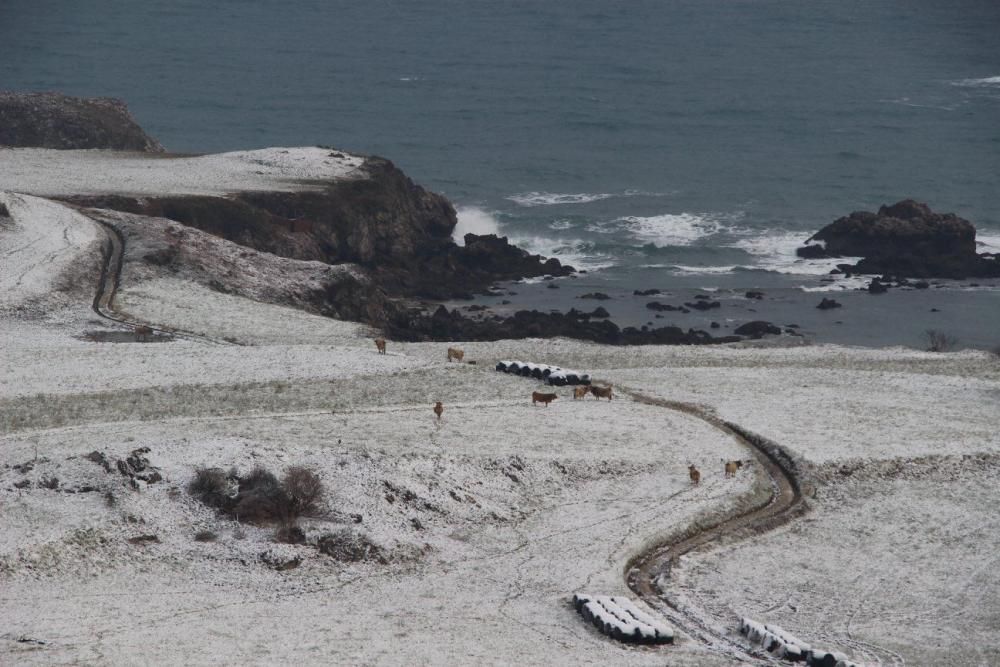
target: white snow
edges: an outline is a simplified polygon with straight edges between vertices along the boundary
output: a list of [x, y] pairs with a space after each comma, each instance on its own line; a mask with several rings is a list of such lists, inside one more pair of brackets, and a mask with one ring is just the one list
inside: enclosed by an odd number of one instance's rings
[[272, 148], [189, 157], [99, 150], [60, 150], [29, 148], [0, 148], [0, 189], [45, 196], [111, 194], [138, 196], [173, 195], [222, 195], [245, 191], [290, 191], [316, 188], [331, 180], [367, 177], [361, 167], [364, 157], [318, 147]]
[[55, 202], [35, 197], [0, 191], [0, 201], [9, 211], [10, 217], [0, 217], [0, 309], [7, 309], [37, 299], [48, 297], [56, 290], [69, 291], [75, 288], [75, 267], [82, 263], [93, 264], [95, 257], [99, 257], [99, 243], [104, 235], [93, 222], [68, 207]]
[[[623, 569], [633, 556], [668, 537], [766, 498], [770, 485], [756, 465], [727, 480], [720, 461], [750, 456], [735, 439], [691, 415], [627, 400], [628, 390], [691, 403], [780, 443], [801, 458], [810, 476], [807, 514], [776, 530], [685, 554], [666, 585], [672, 602], [735, 641], [736, 609], [765, 623], [764, 631], [802, 649], [795, 637], [873, 664], [995, 664], [1000, 651], [995, 629], [997, 525], [994, 509], [1000, 502], [1000, 362], [981, 352], [945, 354], [820, 346], [783, 349], [684, 347], [614, 348], [561, 340], [389, 344], [389, 355], [378, 355], [365, 328], [265, 303], [273, 258], [248, 254], [190, 233], [193, 255], [174, 273], [127, 261], [118, 306], [137, 318], [247, 345], [217, 345], [185, 340], [154, 344], [94, 343], [81, 337], [87, 330], [115, 328], [89, 311], [99, 230], [63, 205], [7, 194], [14, 216], [0, 236], [33, 244], [0, 268], [14, 300], [34, 302], [36, 310], [0, 312], [0, 536], [0, 663], [227, 664], [735, 664], [733, 653], [703, 645], [680, 631], [670, 648], [622, 647], [581, 622], [567, 602], [574, 591], [600, 591], [620, 609], [629, 609]], [[388, 563], [334, 561], [311, 546], [274, 544], [271, 529], [235, 524], [196, 502], [183, 489], [197, 466], [284, 469], [297, 463], [315, 467], [328, 488], [329, 515], [303, 521], [309, 539], [342, 528], [365, 533], [386, 552]], [[614, 384], [619, 401], [556, 401], [547, 410], [531, 407], [531, 393], [545, 383], [493, 371], [499, 359], [544, 359], [550, 368], [588, 368], [597, 382]], [[135, 490], [84, 456], [97, 449], [114, 460], [143, 445], [166, 479]], [[166, 233], [171, 222], [118, 219], [136, 250]], [[207, 289], [215, 260], [246, 284], [243, 297]], [[324, 269], [302, 263], [281, 290], [322, 278]], [[79, 284], [55, 299], [52, 267]], [[446, 363], [445, 349], [458, 343], [475, 365]], [[299, 568], [278, 572], [260, 554], [276, 561], [301, 558]], [[219, 534], [216, 542], [194, 542], [193, 534], [207, 528]], [[127, 538], [155, 533], [160, 542], [137, 546]], [[690, 485], [688, 464], [702, 470], [701, 485]], [[228, 192], [218, 171], [204, 186]], [[440, 399], [446, 408], [439, 421], [430, 408]], [[627, 627], [652, 626], [650, 613]], [[56, 476], [57, 490], [38, 485]]]

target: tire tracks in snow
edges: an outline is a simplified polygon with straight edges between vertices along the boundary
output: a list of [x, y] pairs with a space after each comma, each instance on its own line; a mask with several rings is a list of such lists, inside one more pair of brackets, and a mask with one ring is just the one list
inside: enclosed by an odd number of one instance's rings
[[767, 474], [771, 485], [771, 492], [767, 500], [739, 511], [693, 533], [672, 538], [633, 558], [626, 567], [626, 582], [630, 589], [651, 607], [662, 614], [681, 631], [710, 649], [740, 660], [773, 665], [778, 661], [762, 651], [749, 648], [712, 626], [708, 613], [681, 604], [668, 591], [672, 569], [677, 566], [681, 557], [697, 549], [731, 536], [744, 537], [766, 533], [803, 514], [807, 509], [802, 492], [802, 484], [792, 458], [779, 446], [718, 417], [698, 405], [656, 398], [621, 386], [620, 391], [641, 403], [681, 412], [701, 420], [732, 437], [749, 449], [757, 462]]
[[114, 299], [120, 284], [124, 261], [125, 240], [119, 229], [112, 224], [91, 215], [87, 215], [86, 210], [76, 209], [101, 228], [107, 236], [108, 242], [105, 248], [101, 270], [96, 293], [92, 305], [92, 310], [101, 317], [133, 328], [140, 325], [149, 326], [153, 331], [170, 336], [201, 342], [219, 345], [232, 345], [237, 343], [213, 338], [192, 332], [161, 325], [157, 326], [144, 322], [132, 321], [121, 316], [114, 308]]

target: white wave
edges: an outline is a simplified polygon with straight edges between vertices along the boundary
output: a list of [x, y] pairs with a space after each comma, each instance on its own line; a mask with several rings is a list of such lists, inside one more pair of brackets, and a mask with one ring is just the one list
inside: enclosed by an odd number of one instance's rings
[[702, 238], [713, 235], [725, 229], [723, 222], [717, 217], [710, 215], [698, 215], [690, 213], [682, 213], [643, 217], [630, 216], [618, 219], [616, 222], [625, 227], [634, 238], [644, 243], [651, 243], [657, 246], [687, 246]]
[[551, 205], [580, 204], [603, 200], [616, 196], [615, 194], [606, 193], [592, 194], [587, 193], [567, 194], [540, 192], [528, 192], [512, 195], [506, 198], [524, 207]]
[[1000, 235], [997, 235], [977, 233], [976, 238], [977, 246], [977, 252], [1000, 253]]
[[627, 189], [622, 192], [614, 193], [566, 193], [528, 192], [515, 194], [507, 197], [507, 199], [525, 207], [556, 205], [584, 204], [616, 197], [634, 197], [638, 196], [653, 197], [664, 197], [674, 195], [677, 191], [659, 192], [654, 192], [632, 189]]
[[609, 267], [615, 265], [607, 256], [588, 254], [589, 244], [579, 239], [555, 239], [544, 237], [532, 236], [526, 237], [511, 238], [511, 243], [533, 254], [537, 254], [547, 258], [555, 258], [564, 264], [568, 264], [578, 269], [593, 271]]
[[992, 77], [965, 79], [950, 82], [953, 85], [967, 87], [998, 86], [1000, 86], [1000, 76], [994, 76]]
[[728, 274], [733, 272], [740, 267], [735, 265], [729, 266], [697, 266], [675, 265], [670, 265], [672, 272], [678, 275], [709, 275]]
[[554, 230], [559, 231], [570, 229], [573, 225], [572, 221], [564, 219], [560, 219], [550, 223], [549, 227]]
[[826, 282], [813, 286], [799, 286], [800, 290], [807, 293], [818, 292], [845, 291], [850, 291], [867, 288], [871, 280], [872, 276], [857, 275], [847, 278], [841, 275], [834, 275], [835, 281]]
[[499, 234], [499, 223], [491, 213], [478, 207], [470, 206], [456, 208], [457, 223], [453, 233], [453, 240], [459, 245], [464, 245], [464, 234], [471, 233], [479, 235], [492, 234]]
[[862, 258], [846, 257], [815, 259], [804, 259], [796, 256], [796, 249], [803, 246], [808, 233], [804, 232], [780, 232], [749, 237], [733, 243], [732, 247], [740, 248], [754, 256], [757, 260], [755, 267], [773, 272], [792, 275], [826, 275], [840, 263], [855, 263]]

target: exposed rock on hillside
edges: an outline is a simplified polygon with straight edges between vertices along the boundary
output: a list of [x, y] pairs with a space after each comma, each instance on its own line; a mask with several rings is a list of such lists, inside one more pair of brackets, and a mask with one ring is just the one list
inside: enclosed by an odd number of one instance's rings
[[553, 259], [546, 261], [510, 244], [505, 237], [466, 235], [466, 247], [457, 246], [451, 238], [457, 219], [453, 206], [443, 197], [417, 185], [389, 161], [375, 157], [366, 159], [361, 170], [369, 177], [330, 181], [318, 189], [293, 192], [243, 192], [230, 197], [198, 196], [161, 196], [131, 197], [119, 195], [65, 197], [74, 204], [170, 219], [248, 247], [292, 259], [321, 261], [329, 264], [352, 263], [364, 267], [389, 295], [447, 299], [487, 289], [494, 281], [546, 275], [566, 275], [574, 270]]
[[741, 341], [740, 336], [714, 337], [704, 331], [670, 326], [653, 329], [645, 326], [639, 329], [632, 327], [621, 328], [607, 320], [593, 321], [594, 314], [572, 310], [567, 313], [545, 313], [537, 311], [518, 311], [512, 317], [489, 320], [476, 320], [465, 317], [457, 309], [450, 311], [442, 305], [430, 317], [417, 310], [396, 313], [387, 327], [387, 333], [396, 339], [411, 341], [444, 340], [477, 340], [486, 341], [535, 337], [544, 338], [559, 336], [616, 345], [669, 344], [714, 344]]
[[935, 214], [927, 205], [905, 199], [891, 206], [882, 206], [877, 213], [855, 212], [828, 225], [807, 240], [808, 245], [797, 250], [799, 256], [809, 258], [851, 256], [864, 258], [849, 270], [859, 273], [887, 273], [899, 276], [925, 278], [933, 277], [954, 278], [1000, 276], [1000, 261], [993, 255], [976, 253], [975, 228], [970, 222], [953, 214]]
[[64, 149], [106, 149], [151, 152], [163, 152], [163, 147], [139, 127], [122, 101], [111, 98], [78, 98], [51, 92], [41, 93], [0, 92], [0, 146]]

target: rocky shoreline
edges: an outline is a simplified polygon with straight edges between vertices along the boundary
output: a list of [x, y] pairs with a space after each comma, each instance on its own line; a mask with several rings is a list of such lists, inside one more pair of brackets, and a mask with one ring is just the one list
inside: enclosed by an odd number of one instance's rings
[[[287, 304], [333, 317], [359, 321], [384, 330], [389, 337], [407, 341], [456, 340], [484, 341], [559, 336], [615, 345], [728, 343], [769, 334], [800, 335], [792, 326], [783, 329], [753, 315], [720, 337], [699, 328], [646, 324], [619, 326], [605, 309], [545, 311], [530, 307], [514, 311], [484, 305], [467, 314], [442, 302], [508, 295], [501, 284], [525, 279], [578, 277], [575, 268], [528, 252], [495, 235], [465, 234], [463, 246], [454, 242], [457, 213], [449, 200], [416, 184], [389, 160], [375, 156], [355, 156], [324, 146], [323, 159], [357, 166], [346, 176], [305, 180], [300, 188], [236, 188], [228, 194], [204, 195], [170, 190], [136, 194], [114, 191], [67, 192], [50, 197], [82, 208], [170, 220], [254, 250], [290, 260], [349, 266], [353, 269], [319, 284], [304, 285]], [[935, 214], [926, 205], [906, 200], [872, 213], [858, 212], [837, 220], [813, 235], [797, 253], [803, 257], [863, 257], [855, 264], [842, 263], [836, 271], [845, 274], [876, 274], [867, 291], [878, 295], [891, 287], [926, 288], [926, 278], [1000, 277], [1000, 262], [995, 255], [977, 254], [973, 224], [952, 214]], [[0, 93], [0, 146], [58, 149], [109, 149], [160, 153], [164, 161], [177, 160], [137, 125], [122, 102], [108, 99], [81, 99], [50, 93], [34, 94]], [[721, 305], [705, 294], [677, 304], [649, 301], [645, 307], [661, 319], [665, 312], [710, 314]], [[151, 265], [172, 270], [185, 260], [177, 238], [152, 247], [142, 258]], [[232, 281], [211, 280], [207, 286], [232, 293]], [[579, 297], [605, 301], [608, 295], [594, 291]], [[745, 299], [760, 301], [764, 293], [750, 290]], [[658, 296], [660, 289], [636, 291], [639, 296]], [[713, 330], [723, 328], [715, 319], [703, 324]]]

